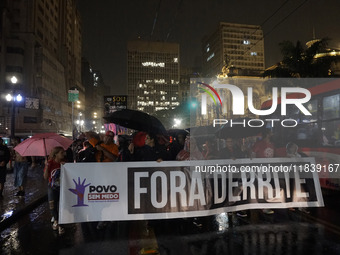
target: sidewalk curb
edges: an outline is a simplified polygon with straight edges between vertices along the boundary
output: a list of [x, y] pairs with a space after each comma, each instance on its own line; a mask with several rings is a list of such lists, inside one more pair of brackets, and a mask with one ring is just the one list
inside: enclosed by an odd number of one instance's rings
[[16, 211], [14, 211], [12, 215], [4, 219], [1, 219], [0, 224], [0, 232], [7, 228], [11, 225], [15, 223], [19, 218], [28, 213], [43, 203], [47, 201], [47, 194], [46, 194], [42, 196], [29, 203], [27, 206]]

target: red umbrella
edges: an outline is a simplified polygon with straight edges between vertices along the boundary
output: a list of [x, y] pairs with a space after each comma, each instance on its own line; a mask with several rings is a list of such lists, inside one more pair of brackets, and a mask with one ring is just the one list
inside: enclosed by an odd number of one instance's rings
[[50, 154], [51, 150], [55, 147], [60, 146], [64, 148], [66, 150], [73, 142], [72, 140], [65, 137], [57, 134], [55, 133], [40, 133], [42, 134], [37, 134], [17, 145], [14, 149], [15, 150], [22, 156], [46, 156]]

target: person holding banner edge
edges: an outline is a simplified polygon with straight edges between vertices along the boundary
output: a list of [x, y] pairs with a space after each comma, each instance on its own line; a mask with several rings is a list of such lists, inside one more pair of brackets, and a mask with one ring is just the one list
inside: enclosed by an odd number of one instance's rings
[[44, 179], [48, 181], [48, 198], [49, 208], [52, 216], [54, 220], [52, 227], [53, 230], [57, 230], [60, 235], [64, 234], [65, 230], [58, 223], [58, 219], [60, 192], [60, 184], [57, 179], [58, 171], [59, 169], [59, 177], [60, 175], [60, 170], [61, 164], [64, 164], [65, 162], [66, 153], [63, 147], [58, 146], [53, 148], [50, 154], [49, 159], [45, 161], [44, 176], [43, 174]]

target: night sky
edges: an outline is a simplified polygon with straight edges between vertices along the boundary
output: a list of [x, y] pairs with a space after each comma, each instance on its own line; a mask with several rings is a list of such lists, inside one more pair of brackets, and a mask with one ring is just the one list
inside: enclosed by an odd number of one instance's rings
[[[111, 86], [111, 94], [126, 94], [126, 71], [127, 41], [140, 38], [150, 40], [176, 42], [180, 44], [181, 65], [189, 67], [201, 56], [202, 38], [215, 30], [220, 21], [245, 24], [262, 25], [265, 37], [265, 52], [266, 68], [280, 61], [281, 57], [278, 44], [284, 40], [290, 40], [294, 42], [299, 40], [304, 43], [313, 38], [313, 27], [317, 38], [327, 37], [331, 39], [329, 45], [340, 50], [340, 0], [334, 0], [234, 0], [116, 0], [78, 0], [78, 7], [82, 17], [83, 55], [91, 63], [93, 68], [102, 72], [105, 84]], [[276, 12], [281, 5], [280, 10], [266, 22], [266, 20]], [[157, 13], [156, 24], [154, 22]]]

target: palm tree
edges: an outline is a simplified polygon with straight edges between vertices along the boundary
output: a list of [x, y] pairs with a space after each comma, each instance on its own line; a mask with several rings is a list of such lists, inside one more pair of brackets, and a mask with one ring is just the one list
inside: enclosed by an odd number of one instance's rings
[[[273, 67], [266, 70], [263, 74], [264, 77], [279, 78], [326, 78], [333, 77], [331, 69], [331, 65], [336, 62], [336, 57], [326, 54], [322, 57], [318, 57], [317, 53], [326, 53], [330, 51], [327, 47], [328, 39], [322, 39], [320, 40], [314, 40], [308, 43], [308, 47], [304, 48], [300, 41], [295, 44], [290, 41], [284, 41], [279, 44], [283, 57], [282, 61]], [[265, 89], [266, 93], [271, 93], [273, 87], [292, 87], [301, 86], [303, 80], [287, 79], [270, 79], [265, 82]], [[309, 79], [303, 81], [304, 87], [310, 87], [316, 85]]]
[[328, 39], [323, 39], [319, 40], [315, 40], [305, 49], [299, 40], [295, 45], [290, 41], [284, 41], [279, 44], [283, 57], [282, 61], [273, 68], [266, 70], [263, 74], [264, 77], [293, 77], [297, 78], [324, 77], [328, 77], [333, 76], [330, 69], [332, 63], [335, 62], [335, 57], [329, 56], [325, 56], [321, 58], [316, 58], [317, 53], [323, 53], [327, 52], [327, 45]]

